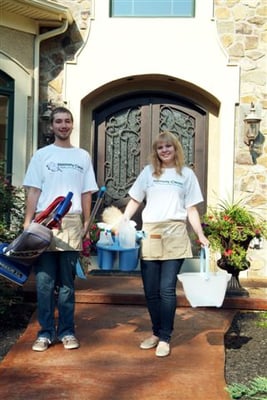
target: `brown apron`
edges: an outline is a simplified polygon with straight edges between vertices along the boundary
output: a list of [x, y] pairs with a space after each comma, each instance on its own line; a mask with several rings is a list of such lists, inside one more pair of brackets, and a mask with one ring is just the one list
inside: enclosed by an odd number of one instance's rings
[[145, 260], [163, 260], [172, 259], [191, 258], [192, 254], [191, 245], [186, 226], [186, 223], [182, 221], [169, 221], [171, 222], [143, 223], [143, 230], [145, 234], [145, 238], [142, 240], [141, 251], [141, 258]]
[[53, 238], [51, 244], [47, 250], [48, 251], [80, 251], [82, 248], [82, 229], [83, 227], [82, 222], [81, 215], [77, 214], [66, 214], [62, 220], [61, 225], [59, 229], [53, 229]]

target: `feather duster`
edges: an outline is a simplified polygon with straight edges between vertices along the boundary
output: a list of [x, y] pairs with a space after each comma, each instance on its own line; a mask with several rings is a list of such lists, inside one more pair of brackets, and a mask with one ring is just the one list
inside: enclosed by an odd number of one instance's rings
[[119, 231], [118, 230], [119, 225], [122, 219], [123, 214], [121, 210], [118, 208], [114, 206], [110, 206], [110, 207], [105, 208], [102, 214], [102, 218], [103, 222], [110, 226], [112, 231], [115, 232]]

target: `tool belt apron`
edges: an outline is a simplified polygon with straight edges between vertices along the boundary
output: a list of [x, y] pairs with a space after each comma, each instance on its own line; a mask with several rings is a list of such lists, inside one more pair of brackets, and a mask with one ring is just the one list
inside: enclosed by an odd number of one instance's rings
[[82, 220], [80, 214], [66, 214], [62, 220], [59, 229], [53, 228], [53, 238], [51, 244], [47, 250], [48, 251], [81, 251], [82, 247]]
[[145, 260], [163, 260], [172, 259], [191, 258], [192, 256], [191, 243], [187, 232], [186, 223], [182, 221], [172, 221], [168, 222], [148, 223], [143, 224], [143, 230], [145, 234], [145, 238], [142, 240], [141, 251], [141, 258]]

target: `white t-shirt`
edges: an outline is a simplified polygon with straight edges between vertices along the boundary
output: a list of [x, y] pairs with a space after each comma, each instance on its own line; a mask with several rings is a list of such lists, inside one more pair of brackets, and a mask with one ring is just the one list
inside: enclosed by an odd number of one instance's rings
[[203, 201], [203, 197], [201, 191], [198, 180], [193, 170], [185, 166], [182, 168], [181, 175], [176, 172], [175, 168], [171, 168], [165, 169], [162, 175], [158, 178], [152, 175], [153, 167], [149, 165], [142, 170], [129, 192], [129, 195], [138, 202], [142, 202], [146, 197], [146, 204], [142, 214], [143, 223], [150, 223], [174, 220], [186, 220], [187, 216], [187, 207], [193, 206]]
[[72, 202], [72, 206], [69, 213], [78, 214], [82, 212], [81, 199], [81, 194], [89, 191], [94, 192], [98, 190], [94, 172], [90, 156], [88, 152], [83, 149], [75, 147], [68, 148], [64, 148], [51, 144], [36, 151], [29, 164], [23, 183], [24, 187], [35, 187], [41, 190], [41, 194], [37, 206], [37, 212], [43, 211], [59, 196], [66, 196], [69, 192], [73, 192]]

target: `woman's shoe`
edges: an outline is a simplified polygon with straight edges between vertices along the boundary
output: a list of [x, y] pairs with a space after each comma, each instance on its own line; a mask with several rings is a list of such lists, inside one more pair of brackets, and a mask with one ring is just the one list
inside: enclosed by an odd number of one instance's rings
[[142, 349], [149, 349], [153, 348], [157, 346], [159, 342], [159, 338], [153, 335], [152, 336], [148, 338], [141, 342], [140, 347]]
[[165, 357], [169, 355], [170, 353], [170, 344], [166, 342], [162, 341], [159, 341], [159, 342], [156, 349], [156, 356], [161, 357]]

